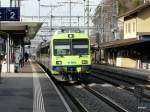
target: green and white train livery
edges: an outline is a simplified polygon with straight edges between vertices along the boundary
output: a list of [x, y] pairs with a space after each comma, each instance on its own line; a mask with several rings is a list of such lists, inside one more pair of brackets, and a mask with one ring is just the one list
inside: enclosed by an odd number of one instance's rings
[[80, 80], [80, 79], [84, 73], [84, 76], [89, 74], [90, 73], [89, 71], [91, 64], [90, 42], [90, 40], [86, 34], [80, 33], [59, 33], [61, 34], [56, 34], [51, 37], [51, 41], [50, 42], [43, 45], [42, 44], [38, 52], [39, 61], [51, 71], [52, 75], [60, 79], [67, 80]]

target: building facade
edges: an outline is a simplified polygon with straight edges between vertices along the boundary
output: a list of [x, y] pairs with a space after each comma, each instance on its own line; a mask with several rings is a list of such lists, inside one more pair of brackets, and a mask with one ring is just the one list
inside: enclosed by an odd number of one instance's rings
[[101, 43], [100, 42], [99, 48], [100, 54], [99, 59], [100, 57], [100, 63], [104, 63], [115, 66], [122, 67], [132, 68], [139, 69], [150, 69], [150, 51], [147, 49], [150, 49], [150, 27], [149, 29], [150, 23], [150, 3], [148, 2], [146, 3], [141, 5], [133, 10], [130, 11], [126, 13], [119, 17], [118, 21], [119, 25], [118, 23], [119, 38]]

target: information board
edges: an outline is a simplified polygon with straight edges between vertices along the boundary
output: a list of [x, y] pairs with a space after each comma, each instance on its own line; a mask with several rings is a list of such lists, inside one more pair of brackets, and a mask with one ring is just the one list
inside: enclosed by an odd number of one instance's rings
[[6, 9], [4, 8], [0, 8], [0, 21], [5, 21], [6, 14], [5, 13]]
[[18, 7], [1, 7], [0, 10], [0, 21], [20, 21], [20, 8]]

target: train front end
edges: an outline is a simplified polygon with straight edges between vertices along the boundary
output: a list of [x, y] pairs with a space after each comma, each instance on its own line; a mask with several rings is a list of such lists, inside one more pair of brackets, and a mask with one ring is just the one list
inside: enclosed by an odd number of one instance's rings
[[63, 34], [59, 34], [55, 36], [51, 42], [52, 42], [52, 50], [53, 54], [51, 58], [51, 71], [55, 76], [59, 76], [61, 79], [68, 80], [80, 80], [82, 76], [86, 74], [87, 76], [90, 72], [91, 61], [90, 48], [90, 41], [87, 35], [79, 33], [65, 33]]

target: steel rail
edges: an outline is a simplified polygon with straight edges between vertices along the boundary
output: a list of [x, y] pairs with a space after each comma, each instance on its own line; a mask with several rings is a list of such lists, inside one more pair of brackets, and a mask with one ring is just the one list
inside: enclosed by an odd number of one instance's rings
[[69, 97], [77, 108], [80, 112], [88, 112], [88, 111], [79, 101], [79, 100], [69, 93], [69, 92], [63, 85], [59, 85], [67, 95], [68, 97], [69, 95]]
[[102, 94], [101, 94], [98, 92], [94, 90], [87, 86], [83, 85], [84, 88], [95, 96], [103, 101], [116, 110], [120, 112], [130, 112], [130, 111], [124, 108], [120, 105], [111, 99]]
[[[100, 75], [102, 76], [101, 77], [95, 76], [97, 75], [91, 75], [94, 76], [96, 78], [104, 81], [115, 86], [118, 86], [119, 84], [113, 82], [115, 81], [112, 81], [115, 80], [122, 81], [122, 82], [130, 85], [130, 86], [134, 86], [136, 84], [130, 81], [126, 81], [128, 80], [117, 78], [115, 75], [115, 77], [107, 75], [105, 75], [107, 74], [99, 71], [93, 70], [94, 73], [99, 74], [104, 74], [105, 76]], [[128, 87], [124, 87], [121, 89], [124, 89], [130, 92], [134, 93], [134, 89], [132, 89]], [[150, 95], [144, 94], [143, 93], [143, 97], [146, 99], [150, 99]], [[150, 91], [150, 89], [146, 88], [145, 89]], [[114, 80], [111, 80], [110, 79], [110, 78], [113, 79]], [[132, 85], [133, 83], [134, 85]], [[110, 73], [110, 72], [109, 71], [109, 73]]]

